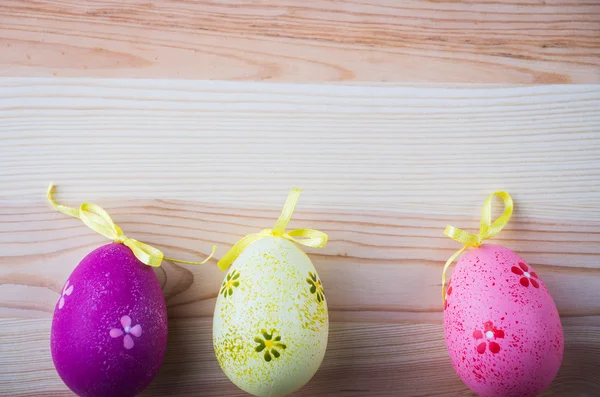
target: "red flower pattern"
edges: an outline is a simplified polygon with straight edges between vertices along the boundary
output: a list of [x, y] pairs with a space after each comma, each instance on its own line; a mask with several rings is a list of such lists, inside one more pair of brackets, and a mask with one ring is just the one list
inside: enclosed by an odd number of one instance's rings
[[444, 310], [446, 310], [448, 306], [448, 297], [451, 295], [452, 291], [452, 286], [450, 285], [451, 279], [448, 283], [448, 287], [446, 291], [446, 295], [444, 301]]
[[483, 332], [480, 330], [475, 330], [473, 333], [473, 337], [478, 341], [482, 339], [486, 339], [484, 341], [477, 344], [477, 352], [480, 354], [484, 354], [489, 343], [489, 349], [491, 353], [495, 354], [500, 351], [500, 345], [494, 340], [499, 339], [503, 339], [505, 335], [503, 330], [497, 329], [490, 320], [484, 323], [484, 327]]
[[539, 288], [538, 275], [529, 268], [528, 265], [522, 262], [518, 262], [519, 267], [515, 266], [512, 266], [511, 271], [515, 274], [522, 276], [520, 279], [520, 284], [527, 288], [531, 284], [534, 288]]

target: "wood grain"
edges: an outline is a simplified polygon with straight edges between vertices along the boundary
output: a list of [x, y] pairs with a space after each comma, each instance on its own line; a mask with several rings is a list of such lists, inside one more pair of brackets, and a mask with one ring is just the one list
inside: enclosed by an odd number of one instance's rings
[[[333, 322], [330, 329], [330, 340], [335, 341], [328, 349], [322, 366], [310, 383], [293, 396], [320, 396], [351, 397], [378, 396], [465, 397], [474, 395], [465, 389], [453, 370], [440, 337], [444, 333], [441, 325], [389, 324], [358, 324]], [[171, 396], [244, 397], [249, 396], [235, 387], [226, 379], [214, 357], [212, 345], [212, 325], [209, 319], [169, 319], [168, 352], [158, 377], [141, 396]], [[39, 336], [49, 332], [51, 320], [4, 320], [0, 332], [0, 339], [12, 341], [3, 345], [3, 356], [24, 358], [21, 364], [13, 362], [3, 367], [4, 383], [3, 393], [8, 396], [70, 396], [56, 374], [51, 361], [39, 359], [49, 355], [49, 344]], [[596, 370], [600, 363], [597, 344], [591, 350], [588, 342], [600, 339], [598, 329], [566, 325], [565, 357], [557, 379], [541, 397], [560, 396], [596, 396], [600, 388]]]
[[[496, 188], [511, 191], [517, 207], [509, 225], [494, 241], [521, 253], [539, 272], [553, 295], [565, 326], [566, 350], [561, 373], [544, 396], [592, 396], [600, 394], [600, 263], [600, 197], [597, 186], [600, 170], [600, 87], [564, 85], [531, 87], [455, 86], [308, 85], [154, 80], [38, 79], [0, 79], [0, 238], [0, 395], [15, 396], [69, 396], [53, 368], [48, 343], [51, 315], [63, 283], [82, 257], [106, 241], [77, 221], [54, 212], [45, 201], [45, 189], [50, 179], [58, 184], [57, 199], [73, 206], [87, 199], [105, 207], [128, 235], [157, 246], [168, 255], [192, 260], [205, 256], [216, 243], [218, 259], [241, 236], [272, 225], [291, 185], [305, 188], [290, 227], [315, 227], [331, 235], [325, 250], [307, 250], [326, 286], [332, 324], [329, 350], [320, 372], [296, 396], [472, 396], [454, 373], [444, 347], [440, 295], [440, 273], [444, 262], [459, 245], [441, 235], [447, 223], [475, 231], [483, 198]], [[211, 317], [223, 273], [215, 267], [216, 259], [201, 267], [166, 263], [156, 271], [167, 300], [170, 325], [169, 349], [162, 371], [144, 396], [242, 396], [220, 371], [211, 348]]]
[[266, 1], [201, 1], [167, 0], [132, 1], [108, 0], [5, 0], [0, 3], [0, 76], [113, 77], [142, 77], [234, 80], [264, 80], [306, 82], [325, 81], [528, 83], [600, 83], [600, 4], [596, 1], [571, 0], [429, 1], [357, 0]]
[[427, 86], [312, 85], [152, 80], [40, 79], [1, 79], [0, 84], [0, 128], [3, 132], [0, 161], [0, 195], [15, 200], [39, 200], [42, 188], [52, 181], [62, 184], [69, 180], [71, 185], [60, 190], [65, 200], [79, 201], [118, 198], [168, 198], [200, 200], [208, 203], [269, 204], [278, 209], [292, 184], [310, 191], [302, 200], [306, 208], [396, 209], [409, 204], [414, 213], [442, 214], [452, 220], [467, 214], [477, 218], [481, 201], [491, 191], [502, 188], [511, 191], [519, 202], [518, 214], [587, 221], [600, 218], [599, 198], [595, 188], [599, 176], [600, 86], [462, 87]]

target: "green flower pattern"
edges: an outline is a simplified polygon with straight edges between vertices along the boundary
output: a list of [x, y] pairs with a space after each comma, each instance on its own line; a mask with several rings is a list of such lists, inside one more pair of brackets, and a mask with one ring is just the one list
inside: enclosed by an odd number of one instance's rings
[[228, 296], [232, 296], [234, 289], [239, 286], [240, 282], [239, 280], [240, 274], [237, 270], [235, 270], [227, 274], [226, 279], [222, 284], [222, 288], [219, 294], [223, 294], [224, 298]]
[[258, 344], [255, 348], [256, 352], [260, 352], [264, 351], [264, 357], [265, 361], [270, 362], [274, 356], [274, 358], [279, 358], [281, 354], [280, 353], [279, 349], [284, 350], [288, 347], [285, 344], [281, 342], [281, 336], [275, 336], [277, 331], [272, 330], [270, 335], [265, 329], [261, 330], [262, 337], [257, 337], [253, 340]]
[[316, 294], [317, 302], [321, 303], [321, 302], [325, 300], [324, 290], [321, 282], [320, 279], [318, 279], [316, 274], [312, 272], [308, 272], [308, 273], [310, 277], [305, 280], [311, 285], [310, 290], [311, 294]]

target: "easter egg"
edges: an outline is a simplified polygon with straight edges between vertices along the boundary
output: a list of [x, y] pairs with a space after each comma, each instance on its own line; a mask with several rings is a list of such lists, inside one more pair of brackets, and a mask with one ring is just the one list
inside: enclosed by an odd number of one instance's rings
[[55, 308], [51, 332], [51, 353], [57, 371], [64, 382], [73, 392], [82, 397], [129, 397], [140, 393], [155, 377], [163, 361], [167, 339], [167, 319], [166, 306], [159, 282], [151, 267], [145, 265], [137, 259], [129, 248], [122, 244], [112, 243], [95, 250], [85, 257], [71, 274], [60, 293], [60, 297]]
[[444, 306], [444, 325], [446, 342], [452, 364], [458, 375], [471, 390], [482, 397], [530, 397], [538, 395], [551, 383], [558, 371], [563, 357], [564, 341], [562, 328], [558, 312], [552, 297], [538, 273], [517, 254], [506, 248], [496, 245], [483, 245], [465, 253], [456, 265], [447, 289]]
[[305, 253], [292, 243], [280, 237], [268, 237], [257, 241], [248, 246], [232, 264], [219, 291], [214, 315], [213, 336], [214, 349], [218, 360], [224, 372], [235, 385], [253, 395], [263, 397], [276, 397], [285, 395], [299, 389], [313, 377], [323, 360], [328, 338], [328, 311], [322, 284], [314, 267]]

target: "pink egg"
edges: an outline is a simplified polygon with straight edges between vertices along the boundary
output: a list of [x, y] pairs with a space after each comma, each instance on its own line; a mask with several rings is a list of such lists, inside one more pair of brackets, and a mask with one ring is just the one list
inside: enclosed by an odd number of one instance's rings
[[155, 377], [163, 361], [167, 339], [167, 317], [165, 301], [158, 281], [151, 267], [145, 265], [137, 259], [129, 248], [121, 244], [111, 243], [95, 250], [85, 257], [73, 272], [65, 284], [55, 308], [51, 333], [51, 352], [55, 367], [65, 384], [76, 394], [83, 397], [129, 397], [140, 393]]
[[560, 318], [552, 297], [537, 272], [520, 257], [509, 249], [496, 245], [484, 245], [476, 249], [470, 249], [458, 261], [447, 289], [444, 310], [445, 338], [451, 361], [458, 375], [471, 390], [483, 397], [526, 397], [539, 395], [551, 382], [558, 372], [563, 357], [564, 341]]

